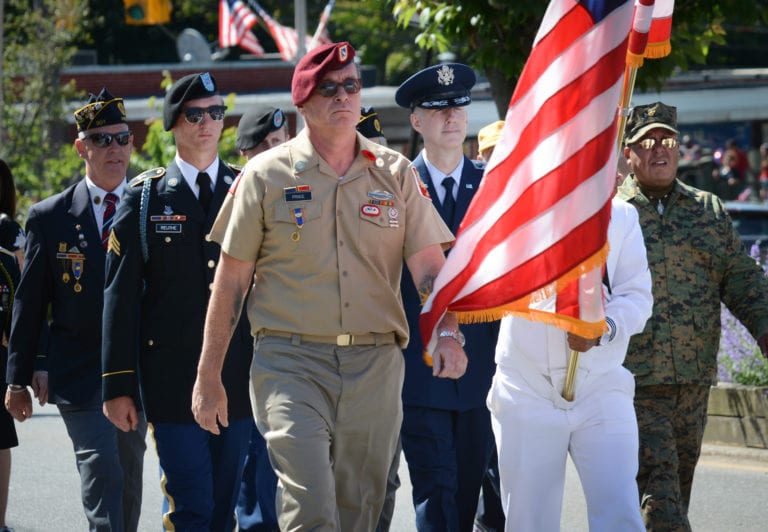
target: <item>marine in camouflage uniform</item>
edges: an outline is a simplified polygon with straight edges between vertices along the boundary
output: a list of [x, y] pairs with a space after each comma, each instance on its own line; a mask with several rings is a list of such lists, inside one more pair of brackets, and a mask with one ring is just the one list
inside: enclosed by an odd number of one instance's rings
[[640, 432], [640, 465], [637, 479], [642, 513], [647, 530], [691, 530], [687, 515], [695, 466], [699, 456], [706, 418], [709, 387], [716, 382], [720, 324], [720, 301], [724, 303], [758, 341], [764, 356], [768, 346], [768, 281], [754, 261], [745, 252], [720, 199], [714, 195], [686, 185], [675, 178], [679, 156], [675, 108], [658, 103], [634, 108], [628, 121], [624, 152], [632, 172], [618, 190], [618, 195], [634, 205], [638, 210], [652, 275], [654, 304], [653, 314], [642, 333], [632, 337], [625, 363], [636, 379], [635, 405]]

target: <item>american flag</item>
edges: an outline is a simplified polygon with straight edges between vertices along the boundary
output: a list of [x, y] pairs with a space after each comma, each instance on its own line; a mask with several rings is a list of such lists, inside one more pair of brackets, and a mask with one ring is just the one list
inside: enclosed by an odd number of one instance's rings
[[251, 30], [258, 20], [255, 14], [240, 0], [221, 0], [219, 7], [219, 44], [220, 48], [239, 46], [257, 56], [264, 56], [264, 50]]
[[420, 327], [428, 353], [432, 353], [436, 342], [435, 329], [447, 309], [458, 313], [462, 322], [491, 320], [512, 313], [547, 322], [585, 337], [599, 337], [605, 328], [602, 294], [602, 271], [607, 253], [607, 230], [617, 167], [617, 112], [633, 11], [632, 0], [551, 0], [509, 106], [502, 135], [487, 166], [485, 176], [460, 227], [455, 244], [422, 311]]
[[674, 0], [656, 0], [653, 12], [653, 17], [649, 32], [648, 45], [645, 52], [645, 57], [650, 58], [659, 58], [667, 56], [671, 53], [671, 46], [670, 42], [672, 23], [672, 18], [674, 7]]
[[630, 36], [627, 55], [627, 62], [629, 66], [638, 68], [643, 65], [643, 58], [657, 58], [664, 57], [672, 51], [670, 41], [671, 33], [672, 15], [674, 7], [674, 0], [636, 0], [635, 12], [632, 29]]
[[[298, 35], [295, 29], [287, 26], [283, 26], [275, 20], [255, 1], [251, 0], [251, 4], [256, 10], [276, 44], [279, 52], [283, 61], [291, 61], [296, 58], [298, 51]], [[327, 32], [323, 32], [319, 37], [316, 44], [322, 44], [331, 42]], [[305, 46], [307, 50], [311, 49], [313, 42], [312, 37], [306, 35], [305, 40]]]

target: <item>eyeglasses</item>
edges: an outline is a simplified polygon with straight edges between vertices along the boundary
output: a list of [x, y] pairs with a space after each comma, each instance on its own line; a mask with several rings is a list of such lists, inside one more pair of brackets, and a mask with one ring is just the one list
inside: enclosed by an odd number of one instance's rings
[[215, 121], [220, 121], [224, 119], [226, 110], [226, 106], [222, 105], [214, 105], [206, 108], [192, 107], [183, 110], [186, 121], [191, 124], [197, 124], [202, 121], [205, 113], [206, 113]]
[[110, 146], [114, 140], [120, 146], [125, 146], [129, 144], [132, 134], [131, 130], [114, 134], [104, 133], [94, 133], [83, 137], [83, 140], [90, 140], [95, 147], [104, 148]]
[[672, 137], [664, 137], [660, 139], [651, 137], [641, 140], [636, 144], [645, 150], [650, 150], [654, 149], [656, 145], [660, 142], [661, 146], [668, 149], [672, 149], [676, 148], [679, 144], [678, 138]]
[[361, 91], [361, 79], [348, 78], [340, 82], [326, 81], [319, 83], [316, 90], [322, 97], [334, 97], [337, 93], [340, 86], [342, 87], [347, 94], [355, 94]]

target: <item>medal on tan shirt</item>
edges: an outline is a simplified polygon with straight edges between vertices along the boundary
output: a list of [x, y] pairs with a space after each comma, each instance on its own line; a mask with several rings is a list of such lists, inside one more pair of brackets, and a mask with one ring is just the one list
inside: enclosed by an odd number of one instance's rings
[[304, 224], [303, 215], [303, 208], [294, 208], [292, 212], [296, 224], [297, 230], [291, 234], [291, 240], [295, 242], [299, 241], [301, 237], [300, 232]]

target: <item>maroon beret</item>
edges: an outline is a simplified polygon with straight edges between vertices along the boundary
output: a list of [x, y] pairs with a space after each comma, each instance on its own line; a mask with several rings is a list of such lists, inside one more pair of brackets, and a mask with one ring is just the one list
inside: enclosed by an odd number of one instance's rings
[[294, 105], [299, 106], [307, 101], [316, 87], [329, 71], [341, 69], [353, 61], [355, 50], [348, 42], [326, 44], [316, 47], [306, 54], [297, 64], [294, 70], [292, 81], [292, 96]]

